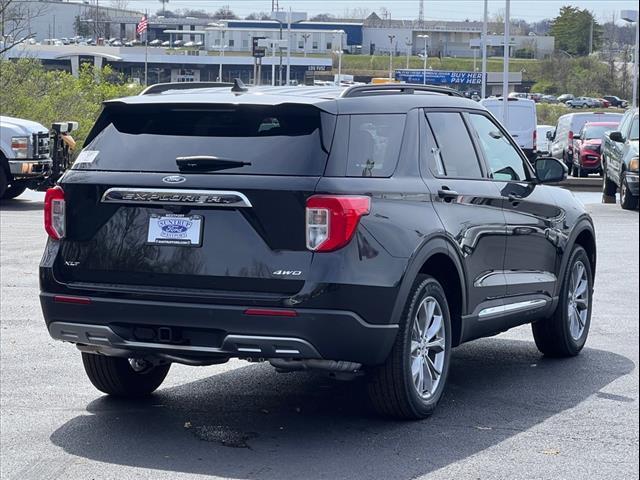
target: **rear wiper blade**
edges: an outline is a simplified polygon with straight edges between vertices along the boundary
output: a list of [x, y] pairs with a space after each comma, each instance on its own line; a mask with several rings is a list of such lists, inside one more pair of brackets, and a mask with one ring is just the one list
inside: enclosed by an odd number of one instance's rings
[[251, 165], [251, 162], [238, 161], [214, 156], [185, 156], [185, 157], [176, 157], [176, 163], [180, 171], [185, 171], [189, 170], [194, 171], [211, 171], [235, 168]]

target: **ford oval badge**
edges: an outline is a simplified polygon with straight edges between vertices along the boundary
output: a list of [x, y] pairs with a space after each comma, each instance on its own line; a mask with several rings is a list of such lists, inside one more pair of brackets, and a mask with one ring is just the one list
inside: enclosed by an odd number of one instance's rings
[[186, 181], [186, 178], [178, 175], [170, 175], [172, 176], [167, 176], [162, 179], [163, 182], [173, 184], [182, 183]]

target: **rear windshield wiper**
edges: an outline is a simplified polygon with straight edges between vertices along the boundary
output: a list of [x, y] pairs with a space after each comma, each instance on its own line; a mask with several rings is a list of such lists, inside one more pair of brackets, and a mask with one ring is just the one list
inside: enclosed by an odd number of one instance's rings
[[180, 171], [212, 171], [236, 168], [251, 165], [251, 162], [237, 161], [214, 156], [188, 156], [184, 157], [176, 157], [176, 163]]

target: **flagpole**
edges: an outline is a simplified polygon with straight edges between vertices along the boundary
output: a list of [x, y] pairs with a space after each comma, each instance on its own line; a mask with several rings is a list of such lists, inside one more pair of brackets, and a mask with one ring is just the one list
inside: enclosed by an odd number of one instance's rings
[[[144, 33], [145, 35], [145, 86], [148, 86], [148, 25], [147, 28]], [[148, 12], [149, 11], [145, 10], [145, 16], [148, 23]]]

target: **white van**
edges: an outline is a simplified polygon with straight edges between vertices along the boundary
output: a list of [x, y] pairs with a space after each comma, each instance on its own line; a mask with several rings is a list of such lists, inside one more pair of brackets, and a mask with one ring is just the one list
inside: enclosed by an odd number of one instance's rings
[[[536, 129], [537, 123], [536, 106], [533, 100], [518, 98], [508, 98], [508, 123], [505, 127], [527, 156], [531, 161], [535, 160], [537, 153], [537, 136]], [[488, 98], [481, 100], [480, 103], [491, 112], [494, 117], [502, 123], [503, 105], [503, 98]]]

